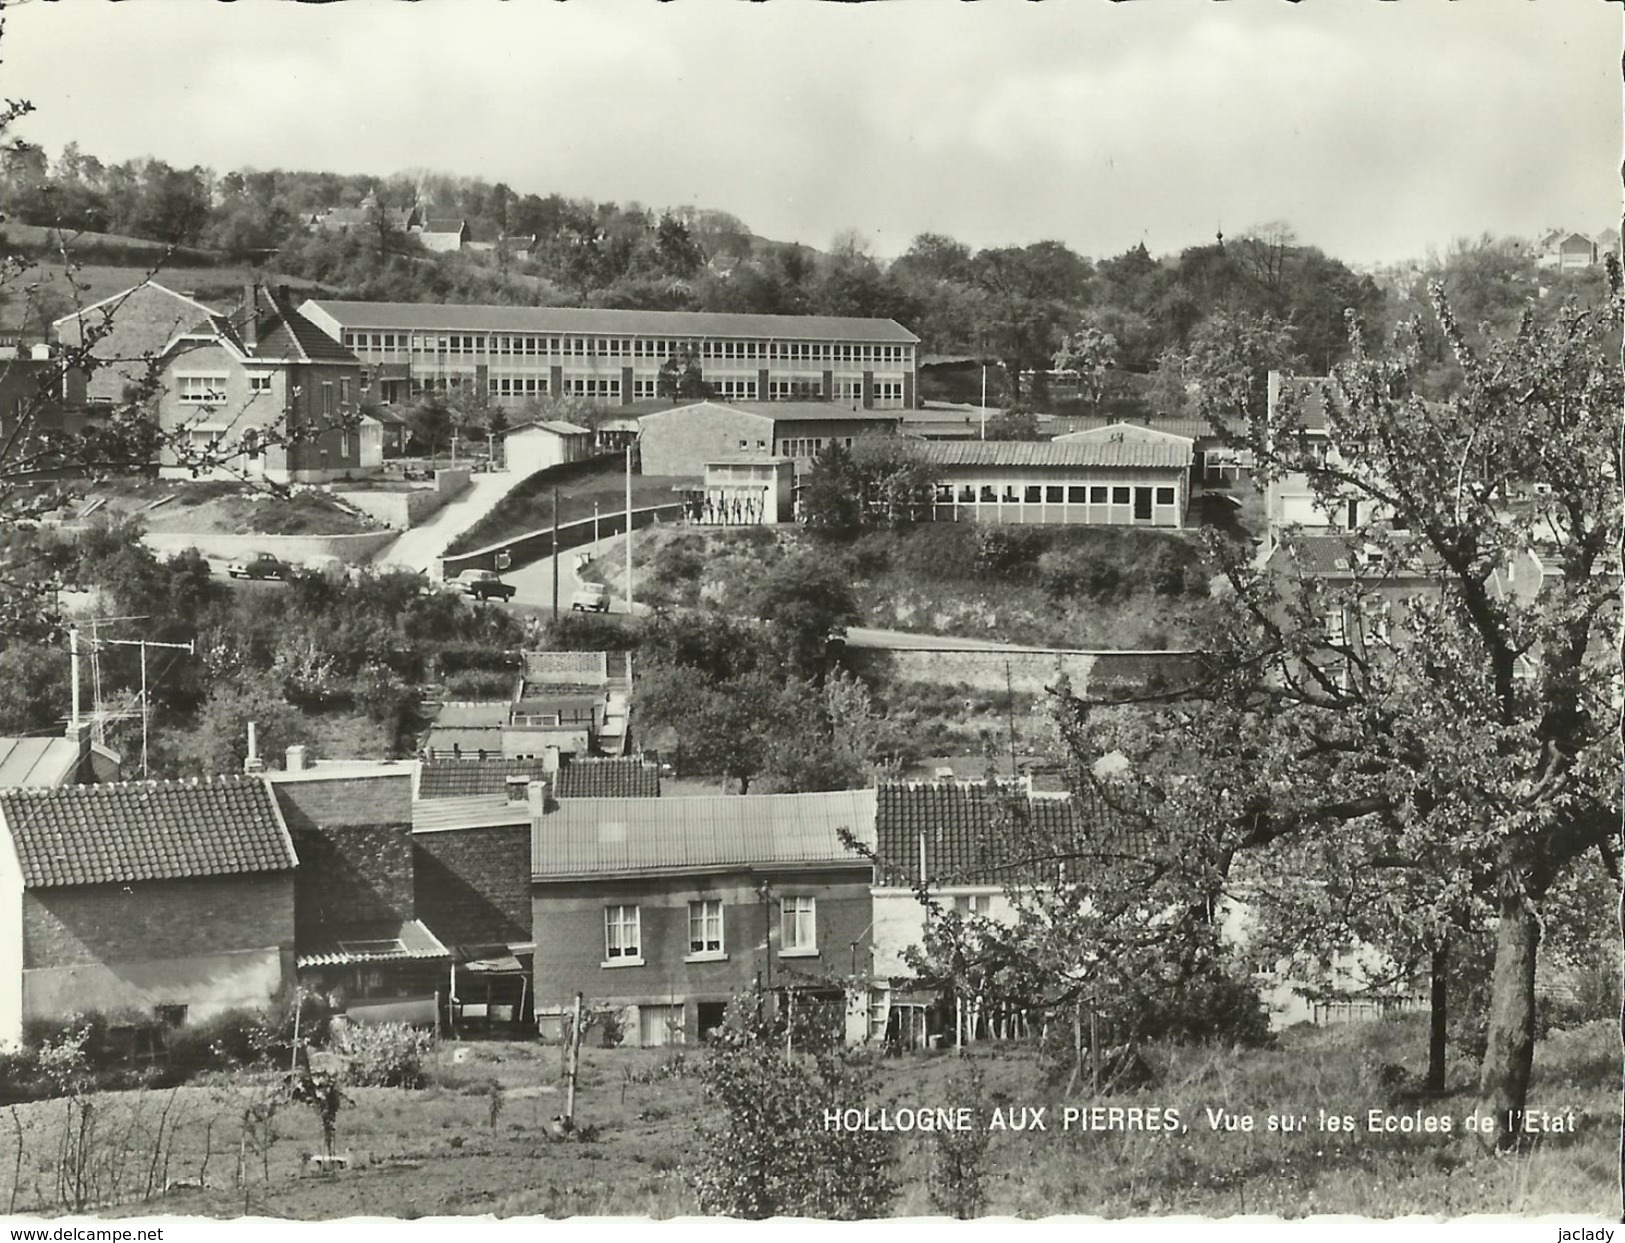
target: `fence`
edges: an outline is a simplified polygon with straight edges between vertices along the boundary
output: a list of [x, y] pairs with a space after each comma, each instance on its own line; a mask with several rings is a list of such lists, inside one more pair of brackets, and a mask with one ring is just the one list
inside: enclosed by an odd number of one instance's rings
[[1429, 1009], [1428, 1000], [1418, 995], [1409, 995], [1350, 1000], [1314, 1001], [1310, 1003], [1312, 1022], [1317, 1026], [1348, 1022], [1356, 1022], [1397, 1018], [1401, 1015]]
[[[510, 570], [526, 566], [551, 555], [554, 545], [553, 541], [554, 527], [536, 530], [475, 551], [441, 558], [442, 577], [449, 579], [471, 569]], [[560, 552], [626, 532], [628, 515], [624, 509], [562, 524], [557, 527], [557, 547]], [[683, 517], [684, 507], [680, 501], [631, 510], [631, 525], [634, 530], [664, 521], [678, 521]], [[499, 562], [504, 553], [507, 558]]]

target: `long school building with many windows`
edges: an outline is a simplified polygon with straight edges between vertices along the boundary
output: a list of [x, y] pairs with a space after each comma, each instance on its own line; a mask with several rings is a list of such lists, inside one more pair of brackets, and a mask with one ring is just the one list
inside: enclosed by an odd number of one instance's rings
[[912, 408], [918, 403], [918, 338], [892, 320], [853, 318], [571, 308], [386, 303], [316, 300], [304, 303], [302, 313], [361, 359], [379, 401], [402, 402], [427, 392], [482, 388], [494, 404], [512, 407], [547, 396], [580, 396], [614, 406], [656, 400], [661, 366], [693, 355], [716, 397], [735, 400], [826, 400], [879, 410]]

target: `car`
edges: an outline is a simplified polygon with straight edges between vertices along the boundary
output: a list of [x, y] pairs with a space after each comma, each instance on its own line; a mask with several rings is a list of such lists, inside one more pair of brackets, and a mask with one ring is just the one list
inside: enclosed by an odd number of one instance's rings
[[571, 609], [577, 611], [608, 612], [608, 593], [605, 584], [590, 582], [582, 582], [572, 596]]
[[503, 581], [495, 570], [477, 570], [471, 572], [458, 580], [458, 585], [464, 593], [473, 598], [485, 600], [496, 599], [506, 601], [512, 599], [516, 593], [516, 587]]
[[263, 580], [286, 580], [291, 572], [289, 565], [280, 558], [268, 552], [260, 551], [247, 558], [229, 563], [227, 569], [228, 575], [233, 578]]

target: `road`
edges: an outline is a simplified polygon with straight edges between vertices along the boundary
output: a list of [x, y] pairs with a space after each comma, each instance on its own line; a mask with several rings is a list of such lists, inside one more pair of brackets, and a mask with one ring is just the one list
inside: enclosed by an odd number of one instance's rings
[[[589, 565], [585, 577], [592, 581], [606, 583], [609, 589], [609, 612], [625, 615], [624, 572], [624, 536], [618, 535], [560, 552], [558, 558], [560, 574], [558, 601], [561, 612], [570, 610], [572, 597], [583, 579], [576, 567], [584, 561]], [[525, 566], [503, 572], [503, 579], [517, 588], [512, 605], [530, 610], [539, 609], [550, 610], [553, 602], [553, 562], [550, 556]], [[641, 616], [649, 611], [640, 603], [635, 610]]]
[[1019, 652], [1040, 652], [1071, 649], [1037, 648], [979, 639], [942, 636], [913, 632], [861, 627], [849, 627], [845, 633], [848, 647], [889, 650], [994, 651]]
[[393, 543], [381, 549], [373, 559], [375, 565], [397, 565], [428, 573], [438, 579], [440, 558], [451, 543], [497, 506], [503, 498], [528, 476], [509, 471], [473, 474], [468, 489], [461, 496], [445, 505], [420, 525], [402, 533]]

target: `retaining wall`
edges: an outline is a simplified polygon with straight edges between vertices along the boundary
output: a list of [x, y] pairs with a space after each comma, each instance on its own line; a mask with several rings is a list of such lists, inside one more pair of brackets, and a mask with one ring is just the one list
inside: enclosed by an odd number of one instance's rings
[[170, 556], [190, 548], [197, 548], [204, 556], [219, 560], [236, 560], [260, 551], [268, 552], [290, 562], [298, 563], [320, 556], [333, 556], [347, 564], [358, 565], [368, 564], [378, 552], [397, 538], [397, 531], [386, 530], [359, 534], [282, 536], [258, 535], [229, 535], [210, 533], [148, 533], [142, 536], [142, 542], [159, 556]]
[[395, 530], [406, 530], [418, 525], [468, 488], [471, 477], [470, 471], [460, 468], [455, 470], [436, 470], [434, 484], [430, 487], [394, 492], [367, 490], [349, 491], [335, 490], [335, 496]]
[[[441, 576], [450, 579], [469, 569], [511, 570], [525, 566], [550, 556], [553, 549], [553, 528], [544, 528], [477, 550], [441, 559]], [[626, 532], [627, 513], [623, 510], [561, 524], [558, 528], [558, 550], [563, 551]], [[679, 502], [632, 510], [632, 529], [636, 530], [660, 522], [681, 520], [684, 506]], [[498, 566], [498, 556], [505, 552], [509, 559]]]
[[1073, 694], [1103, 695], [1171, 689], [1194, 680], [1199, 669], [1200, 654], [1187, 652], [1038, 651], [929, 649], [862, 650], [860, 660], [885, 664], [893, 679], [967, 686], [974, 689], [1042, 695], [1064, 674], [1070, 681]]

